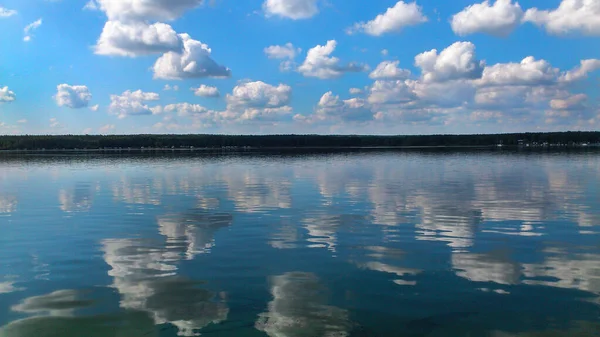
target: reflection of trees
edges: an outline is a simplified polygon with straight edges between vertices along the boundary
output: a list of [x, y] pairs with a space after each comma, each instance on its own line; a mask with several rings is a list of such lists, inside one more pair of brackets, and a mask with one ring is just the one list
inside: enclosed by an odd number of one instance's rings
[[16, 211], [17, 205], [18, 202], [16, 197], [12, 196], [0, 196], [0, 213], [11, 213], [15, 211]]
[[271, 291], [273, 299], [268, 305], [268, 311], [261, 314], [255, 325], [258, 330], [263, 331], [269, 336], [278, 337], [307, 337], [320, 336], [327, 337], [348, 336], [352, 326], [349, 320], [347, 311], [336, 307], [325, 305], [323, 295], [324, 290], [315, 274], [300, 272], [293, 272], [273, 277]]

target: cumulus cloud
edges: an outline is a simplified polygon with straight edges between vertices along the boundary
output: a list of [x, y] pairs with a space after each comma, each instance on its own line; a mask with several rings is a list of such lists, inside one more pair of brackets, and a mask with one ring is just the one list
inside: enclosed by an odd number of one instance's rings
[[209, 109], [197, 104], [183, 103], [178, 103], [176, 104], [170, 104], [164, 107], [164, 111], [170, 113], [176, 113], [180, 116], [189, 116], [205, 114], [209, 112]]
[[485, 85], [533, 85], [548, 84], [554, 82], [559, 74], [560, 70], [551, 66], [550, 63], [544, 60], [536, 60], [533, 56], [528, 56], [519, 63], [502, 63], [487, 67], [483, 72], [481, 83]]
[[232, 93], [226, 95], [227, 106], [227, 110], [222, 114], [226, 117], [236, 119], [240, 121], [249, 120], [265, 120], [274, 119], [282, 115], [286, 115], [291, 113], [292, 109], [289, 105], [291, 101], [292, 93], [292, 88], [284, 84], [280, 84], [276, 86], [265, 83], [261, 81], [250, 82], [242, 83], [233, 88]]
[[266, 55], [270, 58], [275, 59], [288, 59], [292, 60], [296, 57], [297, 53], [301, 52], [301, 48], [295, 48], [292, 43], [287, 43], [284, 45], [273, 45], [265, 48], [264, 51]]
[[97, 104], [92, 106], [91, 106], [88, 108], [92, 111], [98, 111], [99, 107], [99, 105]]
[[592, 36], [600, 36], [600, 3], [596, 0], [563, 0], [558, 8], [553, 10], [542, 10], [535, 8], [528, 9], [525, 14], [524, 21], [531, 22], [538, 26], [543, 27], [549, 33], [555, 35], [561, 35], [577, 33]]
[[303, 19], [307, 19], [312, 17], [319, 13], [319, 10], [317, 4], [317, 0], [266, 0], [263, 4], [263, 9], [267, 16], [277, 16], [296, 20]]
[[349, 91], [350, 94], [353, 95], [359, 95], [364, 93], [364, 90], [359, 88], [350, 88]]
[[370, 35], [379, 36], [387, 33], [398, 32], [409, 26], [417, 25], [428, 21], [428, 19], [422, 12], [422, 8], [415, 3], [417, 2], [407, 3], [403, 1], [398, 1], [394, 6], [387, 9], [385, 13], [377, 15], [377, 17], [370, 21], [357, 23], [346, 31], [350, 34], [357, 32], [363, 32]]
[[218, 88], [202, 84], [198, 87], [196, 88], [191, 88], [191, 89], [194, 93], [196, 96], [205, 97], [219, 97], [220, 95]]
[[92, 99], [92, 95], [89, 90], [87, 86], [83, 85], [76, 85], [72, 86], [67, 84], [61, 84], [57, 86], [57, 93], [54, 98], [56, 102], [59, 107], [68, 107], [74, 109], [76, 109], [88, 107], [89, 103]]
[[27, 42], [31, 40], [33, 31], [40, 27], [42, 24], [42, 20], [41, 18], [37, 20], [28, 25], [24, 28], [24, 35], [25, 33], [24, 41]]
[[318, 45], [308, 51], [305, 61], [297, 68], [299, 72], [306, 77], [316, 77], [322, 79], [340, 78], [344, 73], [351, 72], [361, 72], [369, 69], [366, 65], [351, 63], [347, 65], [340, 65], [340, 61], [339, 58], [330, 56], [336, 48], [337, 44], [336, 40], [330, 40], [324, 45]]
[[600, 69], [600, 59], [588, 59], [580, 61], [580, 66], [579, 66], [572, 70], [568, 71], [561, 76], [559, 80], [562, 82], [572, 82], [580, 80], [588, 77], [589, 73], [596, 71]]
[[554, 99], [550, 101], [550, 107], [555, 110], [579, 110], [585, 108], [583, 103], [588, 99], [587, 95], [583, 94], [577, 94], [561, 99]]
[[[349, 122], [360, 120], [367, 121], [373, 126], [383, 122], [391, 122], [412, 125], [418, 124], [439, 127], [453, 125], [478, 125], [492, 121], [506, 125], [525, 127], [548, 127], [550, 122], [562, 125], [592, 125], [597, 115], [597, 108], [591, 104], [587, 95], [571, 91], [576, 87], [571, 84], [586, 78], [594, 71], [600, 69], [600, 60], [582, 60], [578, 66], [568, 71], [562, 71], [544, 60], [527, 57], [520, 62], [495, 64], [488, 66], [477, 58], [474, 45], [469, 42], [458, 42], [441, 51], [433, 50], [415, 56], [415, 65], [421, 70], [419, 74], [412, 75], [406, 70], [399, 69], [399, 62], [387, 61], [379, 65], [370, 76], [374, 81], [367, 89], [364, 100], [359, 97], [353, 100], [344, 100], [330, 92], [324, 94], [311, 115], [294, 115], [294, 120], [298, 122], [328, 124], [328, 121], [337, 121], [336, 125], [342, 127]], [[350, 94], [361, 94], [360, 88], [351, 88]]]
[[49, 127], [52, 128], [56, 129], [57, 128], [62, 128], [63, 126], [58, 120], [57, 118], [52, 118], [48, 121], [50, 122]]
[[289, 104], [291, 100], [292, 89], [289, 85], [281, 84], [275, 86], [259, 81], [254, 82], [249, 82], [240, 84], [233, 88], [232, 94], [227, 94], [226, 99], [229, 107], [247, 107], [270, 108], [278, 108]]
[[301, 48], [295, 48], [292, 43], [288, 43], [284, 45], [276, 45], [270, 46], [264, 49], [265, 54], [271, 59], [281, 59], [285, 60], [280, 63], [280, 71], [284, 72], [291, 70], [297, 66], [296, 62], [294, 60], [297, 54], [301, 52]]
[[85, 10], [89, 10], [93, 11], [94, 10], [99, 10], [99, 9], [98, 5], [95, 0], [90, 0], [84, 5], [83, 9]]
[[420, 54], [415, 57], [415, 65], [421, 68], [423, 80], [429, 82], [441, 82], [450, 80], [465, 79], [474, 79], [481, 78], [485, 63], [476, 59], [475, 46], [472, 42], [456, 42], [439, 53], [436, 49], [426, 52]]
[[330, 90], [322, 96], [317, 106], [315, 117], [319, 120], [330, 120], [334, 121], [339, 120], [346, 122], [355, 121], [365, 121], [373, 119], [373, 114], [370, 109], [367, 102], [363, 99], [359, 98], [354, 98], [346, 100], [340, 100], [339, 96], [334, 95]]
[[414, 100], [416, 96], [414, 92], [405, 81], [401, 80], [391, 81], [376, 80], [370, 88], [368, 101], [373, 104], [395, 104], [406, 103]]
[[17, 15], [17, 11], [15, 10], [8, 9], [0, 6], [0, 18], [10, 17], [16, 15]]
[[99, 128], [99, 132], [102, 134], [105, 134], [110, 132], [116, 129], [116, 126], [113, 124], [107, 124]]
[[485, 0], [484, 2], [472, 5], [467, 7], [462, 11], [454, 15], [451, 21], [452, 28], [455, 33], [462, 36], [477, 33], [483, 33], [503, 37], [507, 36], [521, 23], [524, 13], [518, 2], [512, 3], [512, 0], [498, 0], [492, 5], [489, 0]]
[[15, 99], [16, 101], [16, 96], [14, 92], [10, 90], [9, 90], [8, 86], [3, 86], [5, 87], [0, 87], [0, 103], [13, 102]]
[[110, 95], [111, 103], [109, 106], [109, 113], [116, 115], [121, 119], [131, 115], [150, 115], [159, 111], [155, 108], [150, 107], [145, 103], [153, 101], [158, 101], [160, 98], [159, 94], [152, 92], [143, 92], [142, 90], [132, 91], [128, 90], [120, 95]]
[[171, 21], [176, 19], [183, 15], [186, 11], [197, 7], [204, 3], [204, 0], [117, 0], [93, 0], [85, 6], [89, 9], [97, 8], [106, 13], [109, 20], [114, 21], [128, 22], [135, 21], [141, 22], [151, 20], [163, 21], [161, 20]]
[[391, 79], [389, 80], [398, 79], [404, 79], [408, 78], [412, 73], [408, 70], [399, 68], [399, 61], [383, 61], [370, 73], [369, 77], [376, 80], [381, 79]]
[[230, 77], [231, 73], [230, 69], [216, 63], [211, 57], [211, 49], [205, 44], [193, 39], [187, 34], [179, 34], [183, 44], [183, 51], [179, 52], [170, 51], [161, 56], [155, 63], [153, 67], [154, 78], [158, 79], [179, 80], [189, 78], [193, 78], [214, 77], [219, 78]]
[[179, 86], [178, 85], [174, 85], [172, 86], [168, 84], [166, 84], [163, 88], [164, 91], [177, 91], [179, 90]]
[[182, 41], [170, 25], [162, 23], [149, 24], [142, 22], [123, 23], [118, 21], [107, 21], [95, 47], [95, 53], [101, 55], [105, 55], [135, 57], [137, 56], [163, 53], [171, 51], [175, 52], [181, 50], [182, 46]]

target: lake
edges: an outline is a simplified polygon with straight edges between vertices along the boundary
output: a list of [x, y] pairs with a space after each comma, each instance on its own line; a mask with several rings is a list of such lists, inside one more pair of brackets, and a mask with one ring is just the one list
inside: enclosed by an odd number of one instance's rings
[[76, 154], [0, 155], [0, 336], [120, 337], [155, 336], [270, 336], [274, 337], [363, 336], [600, 336], [600, 152], [584, 151], [556, 152], [407, 150], [340, 153], [152, 154]]

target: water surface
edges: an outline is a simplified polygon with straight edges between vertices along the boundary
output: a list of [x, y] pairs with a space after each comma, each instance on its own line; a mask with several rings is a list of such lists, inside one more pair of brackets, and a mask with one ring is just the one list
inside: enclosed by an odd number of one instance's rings
[[0, 337], [11, 336], [270, 336], [274, 337], [357, 336], [600, 336], [600, 154], [592, 152], [551, 153], [406, 151], [337, 154], [153, 155], [5, 155], [0, 158]]

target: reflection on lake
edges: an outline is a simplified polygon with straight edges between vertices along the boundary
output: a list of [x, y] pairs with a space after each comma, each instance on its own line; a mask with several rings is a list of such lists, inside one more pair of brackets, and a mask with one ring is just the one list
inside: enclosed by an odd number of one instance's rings
[[329, 336], [600, 336], [600, 153], [588, 151], [553, 153], [412, 151], [339, 154], [220, 155], [54, 156], [0, 156], [0, 336], [193, 336], [197, 335], [302, 337]]

